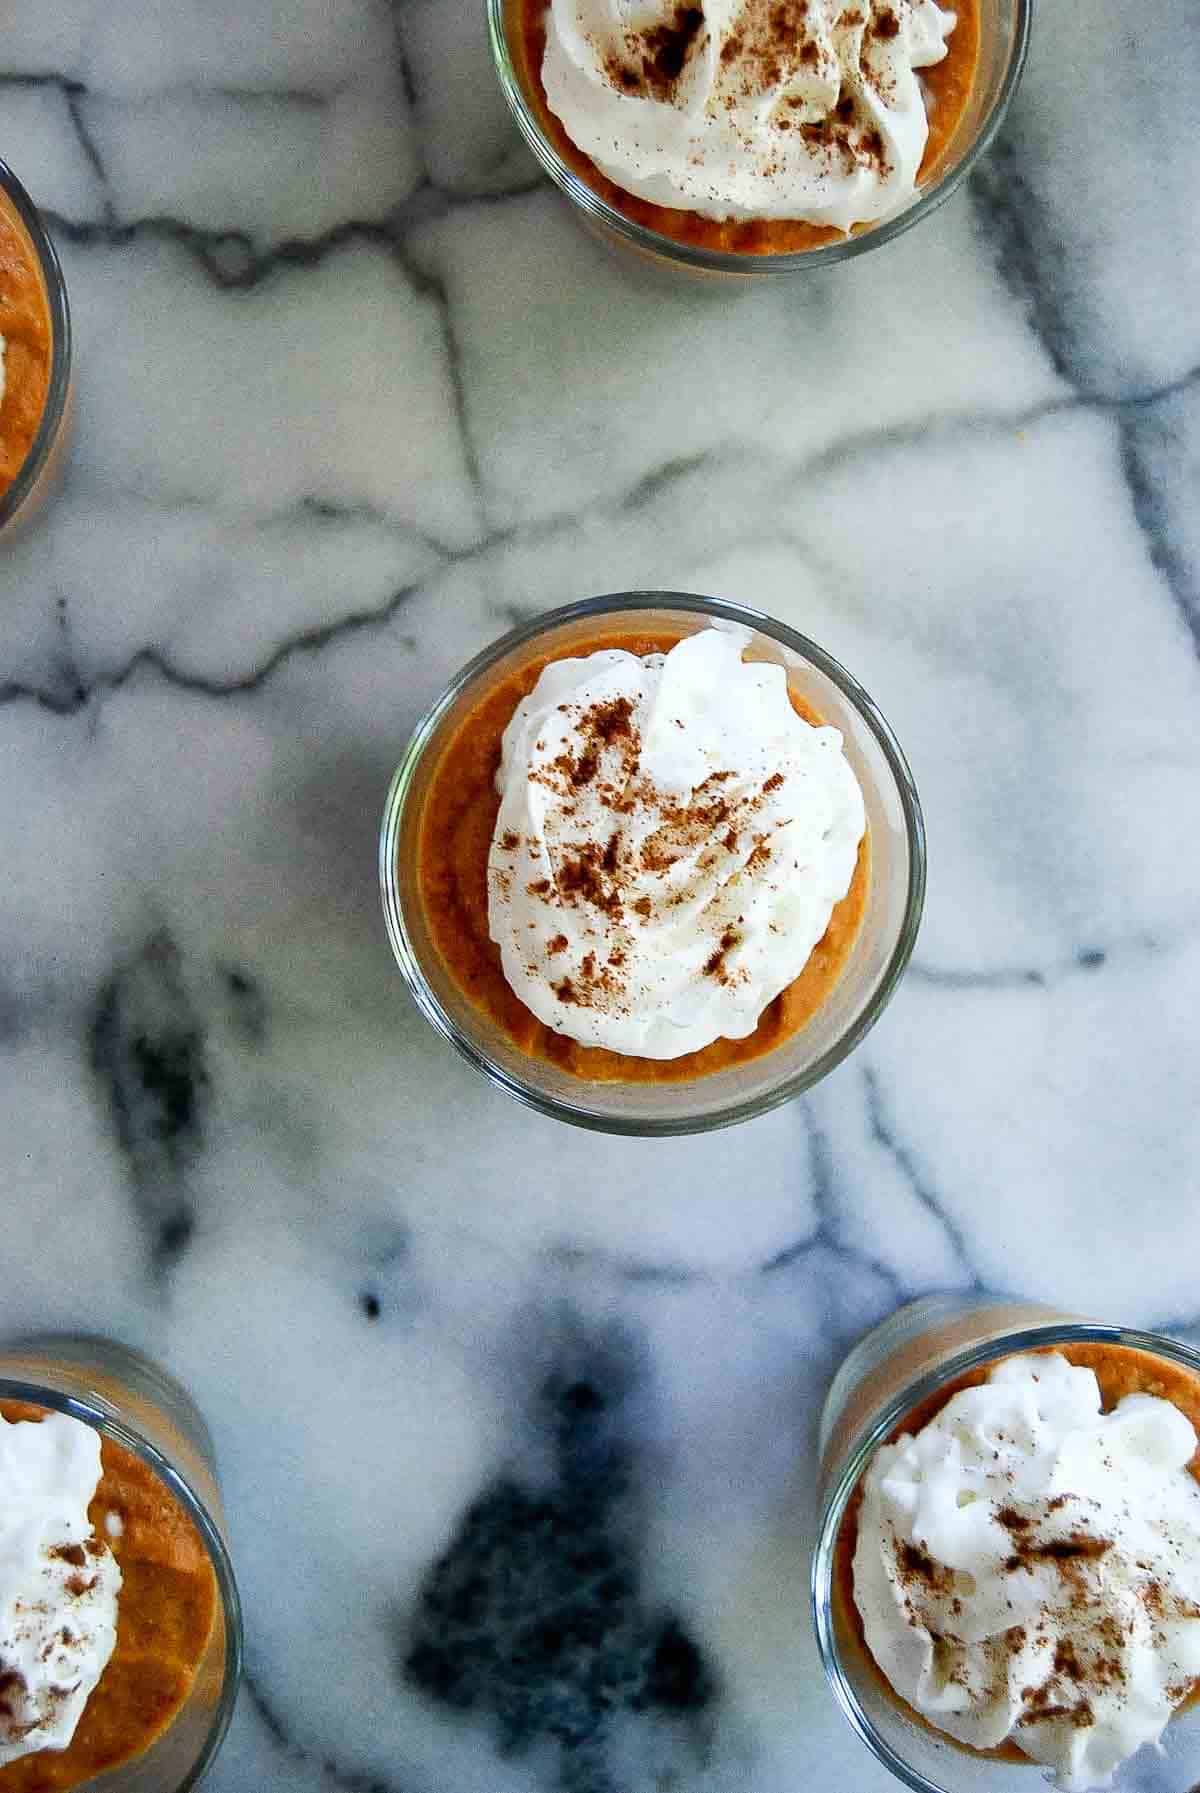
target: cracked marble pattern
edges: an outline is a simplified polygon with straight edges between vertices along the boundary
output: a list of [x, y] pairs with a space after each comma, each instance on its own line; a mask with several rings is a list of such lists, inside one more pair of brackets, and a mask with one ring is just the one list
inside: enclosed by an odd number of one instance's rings
[[[650, 285], [578, 233], [508, 126], [475, 0], [12, 0], [0, 43], [0, 148], [49, 214], [64, 257], [78, 332], [78, 431], [66, 486], [44, 524], [0, 561], [0, 1112], [5, 1199], [0, 1268], [11, 1329], [88, 1323], [150, 1349], [190, 1382], [215, 1429], [248, 1614], [248, 1680], [213, 1793], [734, 1793], [883, 1793], [886, 1785], [825, 1696], [804, 1607], [815, 1416], [839, 1356], [896, 1303], [931, 1288], [1010, 1288], [1112, 1318], [1196, 1332], [1200, 862], [1193, 839], [1200, 760], [1200, 332], [1195, 304], [1200, 38], [1192, 0], [1147, 6], [1040, 7], [1028, 75], [999, 142], [965, 189], [917, 232], [847, 268], [737, 297]], [[912, 971], [865, 1047], [804, 1100], [733, 1133], [673, 1142], [598, 1141], [519, 1112], [454, 1059], [407, 1004], [384, 943], [373, 869], [378, 813], [409, 726], [460, 663], [516, 620], [576, 596], [646, 584], [721, 593], [760, 605], [822, 640], [864, 679], [908, 748], [926, 804], [932, 878]]]

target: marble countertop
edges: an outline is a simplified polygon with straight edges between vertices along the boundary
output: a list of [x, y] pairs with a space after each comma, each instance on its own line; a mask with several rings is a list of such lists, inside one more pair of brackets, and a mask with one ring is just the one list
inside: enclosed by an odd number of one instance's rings
[[[986, 1284], [1197, 1336], [1200, 983], [1200, 306], [1200, 17], [1192, 0], [1040, 6], [1027, 76], [1000, 142], [964, 192], [877, 256], [749, 293], [652, 289], [583, 235], [518, 144], [489, 69], [478, 0], [11, 0], [0, 45], [0, 149], [48, 213], [64, 259], [77, 329], [78, 427], [67, 487], [43, 525], [0, 560], [0, 1112], [4, 1326], [103, 1328], [156, 1354], [192, 1386], [215, 1429], [247, 1616], [247, 1683], [212, 1793], [733, 1793], [881, 1793], [890, 1784], [844, 1727], [821, 1683], [805, 1605], [815, 1412], [836, 1360], [863, 1329], [914, 1292]], [[865, 680], [911, 753], [930, 828], [930, 899], [910, 975], [866, 1045], [806, 1099], [725, 1134], [671, 1143], [603, 1140], [533, 1117], [488, 1088], [418, 1018], [393, 967], [379, 912], [374, 853], [383, 795], [409, 726], [455, 668], [519, 617], [586, 594], [646, 584], [718, 593], [762, 607], [820, 639]]]

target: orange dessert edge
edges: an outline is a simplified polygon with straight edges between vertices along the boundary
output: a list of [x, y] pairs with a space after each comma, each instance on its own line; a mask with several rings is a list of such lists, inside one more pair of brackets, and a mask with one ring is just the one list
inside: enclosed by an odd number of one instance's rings
[[[798, 978], [767, 1005], [754, 1032], [744, 1039], [719, 1039], [703, 1049], [671, 1060], [640, 1058], [578, 1043], [540, 1022], [513, 991], [503, 972], [500, 950], [488, 933], [487, 867], [500, 801], [495, 785], [505, 727], [548, 663], [617, 647], [637, 656], [670, 651], [686, 632], [606, 632], [535, 655], [492, 685], [441, 748], [427, 788], [418, 823], [418, 889], [429, 934], [456, 986], [522, 1051], [582, 1079], [607, 1082], [681, 1082], [712, 1074], [766, 1055], [800, 1030], [824, 1003], [841, 975], [862, 923], [870, 884], [869, 835], [864, 835], [851, 885]], [[820, 725], [822, 718], [790, 687], [791, 706], [811, 725]]]
[[[545, 18], [548, 0], [504, 0], [505, 32], [510, 55], [524, 97], [542, 133], [562, 161], [608, 206], [639, 226], [692, 248], [757, 257], [802, 252], [846, 240], [842, 230], [797, 219], [717, 220], [691, 210], [657, 205], [631, 194], [604, 175], [591, 158], [578, 149], [548, 104], [541, 74], [546, 41]], [[927, 96], [928, 137], [918, 177], [921, 184], [935, 177], [946, 161], [975, 84], [980, 54], [980, 0], [957, 0], [953, 7], [957, 21], [942, 61], [919, 71]], [[869, 222], [851, 228], [850, 236], [873, 230], [878, 224]]]
[[[124, 1579], [118, 1599], [116, 1646], [65, 1750], [40, 1750], [0, 1768], [0, 1793], [65, 1793], [144, 1753], [171, 1725], [187, 1699], [218, 1620], [218, 1588], [206, 1546], [191, 1519], [145, 1463], [121, 1445], [101, 1437], [102, 1474], [88, 1512], [95, 1536], [113, 1552]], [[45, 1410], [4, 1399], [0, 1412], [7, 1421], [43, 1419]], [[119, 1535], [112, 1535], [106, 1522], [111, 1514], [121, 1522]]]
[[0, 334], [5, 340], [4, 368], [5, 374], [4, 396], [0, 406], [0, 497], [12, 486], [26, 460], [40, 427], [49, 387], [52, 358], [52, 331], [48, 301], [39, 257], [23, 223], [5, 194], [0, 193]]

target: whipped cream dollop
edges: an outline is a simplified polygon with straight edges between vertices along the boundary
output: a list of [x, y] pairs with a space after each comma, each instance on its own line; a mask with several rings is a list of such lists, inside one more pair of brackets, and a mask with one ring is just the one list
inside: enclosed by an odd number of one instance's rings
[[577, 1041], [647, 1058], [668, 1059], [753, 1031], [765, 1006], [798, 976], [851, 882], [865, 823], [863, 799], [835, 728], [809, 726], [792, 707], [782, 666], [742, 659], [749, 631], [724, 625], [702, 630], [663, 653], [639, 657], [617, 648], [548, 664], [504, 731], [498, 782], [501, 801], [489, 859], [489, 921], [510, 987], [541, 1021]]
[[854, 1564], [854, 1595], [871, 1652], [896, 1692], [941, 1730], [970, 1747], [990, 1748], [1010, 1739], [1072, 1792], [1110, 1785], [1115, 1768], [1143, 1744], [1156, 1744], [1173, 1711], [1200, 1675], [1200, 1489], [1186, 1467], [1198, 1444], [1191, 1422], [1167, 1400], [1131, 1393], [1104, 1415], [1096, 1375], [1053, 1352], [1005, 1359], [984, 1385], [960, 1391], [922, 1431], [879, 1450], [865, 1478]]
[[701, 0], [701, 4], [677, 4], [672, 0], [549, 0], [542, 78], [548, 103], [573, 142], [621, 189], [658, 205], [695, 211], [713, 219], [792, 219], [842, 229], [883, 218], [911, 202], [928, 134], [926, 105], [917, 71], [942, 60], [956, 16], [928, 0]]
[[101, 1476], [100, 1438], [92, 1428], [68, 1416], [52, 1412], [40, 1421], [0, 1422], [0, 1767], [36, 1750], [66, 1748], [115, 1646], [120, 1570], [108, 1547], [95, 1539], [87, 1511]]

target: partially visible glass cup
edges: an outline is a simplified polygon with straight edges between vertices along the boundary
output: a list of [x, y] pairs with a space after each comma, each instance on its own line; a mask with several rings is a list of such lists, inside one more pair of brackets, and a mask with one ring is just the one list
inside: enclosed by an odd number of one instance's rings
[[[714, 1129], [757, 1116], [804, 1090], [833, 1069], [862, 1039], [883, 1010], [909, 960], [919, 924], [925, 885], [924, 829], [916, 788], [899, 744], [872, 699], [835, 659], [803, 635], [753, 610], [723, 600], [669, 592], [648, 591], [598, 597], [545, 614], [513, 631], [467, 665], [417, 726], [391, 784], [381, 830], [379, 867], [385, 921], [398, 964], [421, 1011], [470, 1063], [519, 1100], [547, 1115], [595, 1130], [630, 1135], [661, 1136]], [[690, 1081], [663, 1083], [592, 1083], [524, 1052], [461, 990], [440, 955], [425, 918], [419, 885], [418, 855], [424, 800], [442, 748], [486, 694], [526, 660], [566, 651], [608, 632], [690, 635], [720, 619], [741, 623], [752, 632], [747, 657], [773, 660], [785, 668], [790, 686], [843, 735], [844, 750], [863, 791], [870, 835], [870, 887], [864, 919], [839, 979], [817, 1013], [795, 1034], [763, 1056]]]
[[0, 496], [0, 542], [10, 540], [37, 515], [58, 487], [63, 469], [71, 414], [72, 339], [66, 285], [58, 255], [32, 199], [8, 166], [0, 161], [0, 205], [23, 240], [31, 260], [38, 271], [49, 318], [51, 338], [49, 380], [40, 422], [24, 461], [9, 487]]
[[[1043, 1304], [972, 1294], [930, 1296], [901, 1308], [864, 1338], [846, 1358], [832, 1384], [822, 1412], [818, 1442], [818, 1527], [811, 1572], [811, 1600], [819, 1649], [828, 1680], [842, 1712], [870, 1751], [914, 1793], [1029, 1793], [1044, 1782], [1046, 1771], [1035, 1764], [974, 1754], [921, 1721], [900, 1702], [869, 1655], [851, 1610], [850, 1576], [843, 1535], [853, 1497], [877, 1449], [905, 1428], [905, 1420], [973, 1371], [1016, 1353], [1076, 1344], [1119, 1346], [1162, 1359], [1200, 1380], [1200, 1352], [1166, 1336], [1093, 1322]], [[1190, 1706], [1169, 1722], [1163, 1741], [1165, 1757], [1153, 1760], [1150, 1780], [1128, 1778], [1143, 1771], [1146, 1750], [1117, 1771], [1116, 1783], [1162, 1793], [1194, 1793], [1200, 1778], [1200, 1709]]]
[[143, 1754], [80, 1784], [99, 1793], [183, 1793], [200, 1782], [218, 1752], [231, 1720], [241, 1674], [242, 1626], [240, 1602], [229, 1553], [210, 1434], [201, 1414], [183, 1386], [147, 1358], [110, 1340], [84, 1335], [36, 1335], [0, 1347], [0, 1400], [26, 1403], [65, 1414], [88, 1425], [134, 1455], [158, 1479], [166, 1496], [181, 1508], [200, 1537], [213, 1570], [217, 1594], [215, 1623], [188, 1695], [172, 1722]]
[[598, 194], [565, 158], [547, 130], [539, 95], [534, 95], [517, 38], [519, 0], [486, 0], [489, 35], [497, 76], [521, 134], [540, 165], [590, 229], [605, 242], [653, 266], [727, 281], [808, 271], [847, 261], [892, 241], [939, 207], [960, 185], [995, 138], [1020, 79], [1028, 47], [1033, 0], [981, 0], [979, 61], [971, 94], [953, 136], [929, 176], [918, 181], [914, 197], [905, 209], [877, 223], [861, 226], [833, 242], [790, 253], [732, 252], [681, 241], [628, 217]]

